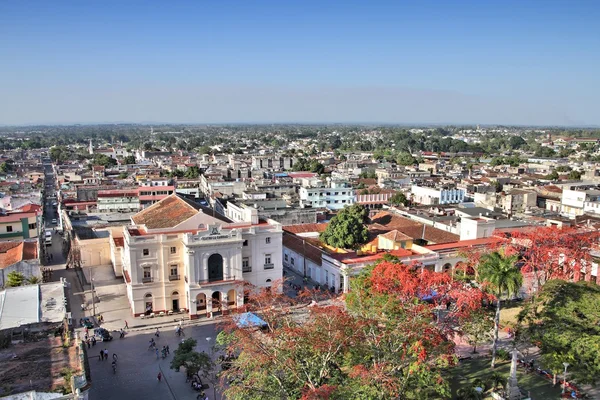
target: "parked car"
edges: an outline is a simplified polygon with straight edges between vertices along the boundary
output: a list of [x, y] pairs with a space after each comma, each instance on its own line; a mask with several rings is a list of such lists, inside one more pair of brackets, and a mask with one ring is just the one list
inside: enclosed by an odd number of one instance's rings
[[109, 331], [101, 327], [94, 330], [95, 335], [100, 337], [102, 341], [111, 341], [113, 338]]
[[87, 329], [92, 329], [94, 326], [93, 322], [87, 317], [86, 317], [82, 319], [82, 326], [89, 328]]

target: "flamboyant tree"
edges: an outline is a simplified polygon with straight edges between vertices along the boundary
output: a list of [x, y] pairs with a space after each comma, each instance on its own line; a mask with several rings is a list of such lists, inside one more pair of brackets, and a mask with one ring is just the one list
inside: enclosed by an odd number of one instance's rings
[[551, 279], [580, 280], [583, 272], [587, 281], [591, 278], [591, 262], [590, 249], [599, 242], [600, 234], [595, 228], [581, 227], [564, 228], [552, 227], [540, 227], [529, 230], [512, 232], [510, 246], [519, 253], [522, 264], [522, 273], [531, 275], [535, 281], [538, 290], [547, 281]]
[[[351, 281], [352, 288], [347, 298], [347, 307], [340, 303], [327, 306], [314, 305], [297, 308], [298, 303], [315, 295], [304, 292], [301, 300], [291, 299], [275, 290], [249, 293], [250, 300], [242, 310], [255, 311], [267, 323], [263, 330], [237, 329], [233, 318], [224, 328], [228, 333], [227, 350], [239, 356], [231, 363], [232, 367], [223, 373], [225, 395], [232, 399], [344, 399], [348, 398], [377, 399], [401, 398], [412, 399], [445, 397], [450, 394], [445, 370], [456, 361], [454, 354], [454, 344], [449, 338], [449, 331], [443, 323], [436, 323], [435, 307], [441, 300], [454, 302], [455, 317], [466, 315], [468, 309], [480, 307], [484, 295], [479, 289], [467, 287], [461, 283], [420, 268], [386, 262], [382, 262]], [[387, 275], [388, 284], [381, 276]]]

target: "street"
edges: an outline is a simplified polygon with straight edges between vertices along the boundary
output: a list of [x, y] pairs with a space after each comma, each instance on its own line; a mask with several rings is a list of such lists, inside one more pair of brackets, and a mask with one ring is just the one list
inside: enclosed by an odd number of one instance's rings
[[[92, 379], [91, 400], [124, 399], [164, 400], [169, 399], [195, 399], [198, 393], [192, 389], [190, 383], [185, 383], [185, 371], [176, 372], [168, 368], [174, 352], [182, 338], [176, 336], [173, 326], [161, 331], [160, 338], [154, 336], [154, 329], [138, 332], [128, 333], [124, 339], [119, 339], [119, 332], [113, 332], [114, 339], [108, 343], [99, 342], [88, 351]], [[185, 328], [186, 338], [192, 337], [198, 341], [197, 350], [206, 352], [210, 354], [210, 348], [214, 343], [216, 335], [214, 324], [198, 326], [189, 326]], [[148, 350], [150, 338], [155, 338], [159, 351], [165, 345], [169, 345], [171, 354], [166, 359], [158, 358], [153, 350]], [[99, 350], [105, 348], [109, 350], [109, 360], [99, 361]], [[111, 361], [116, 352], [118, 359], [116, 375], [112, 372]], [[213, 382], [204, 382], [209, 384], [210, 388], [206, 392], [210, 399], [215, 399], [213, 392]], [[156, 379], [159, 372], [163, 375], [161, 383]], [[221, 399], [218, 393], [216, 399]]]

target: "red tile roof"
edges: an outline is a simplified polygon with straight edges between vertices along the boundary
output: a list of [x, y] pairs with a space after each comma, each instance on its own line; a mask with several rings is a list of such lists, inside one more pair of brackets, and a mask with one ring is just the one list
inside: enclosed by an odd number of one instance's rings
[[172, 194], [159, 202], [139, 212], [132, 217], [133, 222], [138, 225], [144, 225], [149, 229], [159, 229], [172, 228], [189, 219], [199, 213], [198, 209], [193, 207], [190, 203], [176, 194]]
[[391, 240], [395, 242], [402, 241], [411, 240], [413, 239], [409, 236], [402, 233], [397, 230], [393, 230], [389, 232], [382, 235], [379, 235], [389, 240]]
[[116, 237], [118, 238], [113, 238], [113, 241], [116, 247], [124, 247], [124, 238], [122, 237]]
[[326, 230], [328, 223], [311, 223], [307, 224], [303, 224], [293, 225], [284, 226], [283, 229], [288, 232], [296, 234], [302, 233], [317, 232], [322, 232]]
[[3, 269], [23, 260], [29, 260], [38, 258], [37, 249], [37, 242], [10, 241], [8, 242], [0, 242], [0, 269]]
[[469, 240], [465, 240], [456, 242], [430, 245], [426, 246], [427, 249], [434, 251], [450, 250], [453, 249], [466, 248], [483, 246], [497, 243], [503, 241], [503, 239], [495, 236], [491, 237]]
[[396, 230], [414, 239], [423, 239], [432, 244], [455, 242], [460, 240], [459, 235], [454, 234], [400, 216], [384, 211], [378, 213], [371, 218], [372, 224], [368, 227], [372, 235], [376, 235], [386, 233], [392, 230]]
[[289, 172], [287, 175], [292, 178], [294, 179], [309, 178], [316, 177], [318, 173], [299, 171], [301, 172]]

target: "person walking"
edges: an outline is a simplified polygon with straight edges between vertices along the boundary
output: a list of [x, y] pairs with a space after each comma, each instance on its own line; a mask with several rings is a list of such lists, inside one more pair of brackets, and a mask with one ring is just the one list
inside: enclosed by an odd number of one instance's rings
[[92, 336], [91, 343], [92, 341], [92, 346], [95, 346], [96, 345], [96, 341], [95, 336]]
[[155, 335], [158, 339], [160, 335], [159, 328], [157, 328], [155, 334]]
[[160, 383], [162, 378], [162, 374], [160, 371], [157, 376], [158, 383], [159, 381]]
[[100, 350], [100, 356], [99, 360], [104, 360], [104, 351], [102, 350]]
[[128, 323], [125, 319], [125, 329], [129, 329]]
[[105, 347], [104, 352], [104, 357], [107, 361], [108, 359], [108, 351]]
[[166, 350], [167, 354], [170, 354], [170, 350], [168, 345], [166, 345]]

